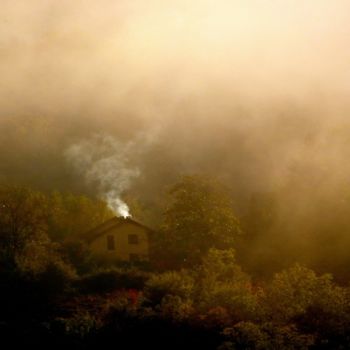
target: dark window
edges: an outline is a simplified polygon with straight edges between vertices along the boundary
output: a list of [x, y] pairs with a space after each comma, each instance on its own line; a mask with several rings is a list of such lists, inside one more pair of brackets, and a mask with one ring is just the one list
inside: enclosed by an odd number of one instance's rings
[[131, 244], [138, 244], [139, 242], [138, 235], [134, 234], [129, 234], [128, 237], [128, 243]]
[[139, 259], [139, 255], [137, 254], [130, 254], [129, 256], [129, 260], [132, 262], [137, 262], [141, 259]]
[[107, 249], [110, 250], [115, 250], [115, 243], [114, 236], [112, 235], [108, 235], [107, 238]]

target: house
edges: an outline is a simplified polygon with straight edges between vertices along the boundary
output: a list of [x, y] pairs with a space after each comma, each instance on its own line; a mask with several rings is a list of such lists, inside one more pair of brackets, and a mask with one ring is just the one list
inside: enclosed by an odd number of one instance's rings
[[133, 262], [138, 261], [147, 261], [149, 258], [149, 237], [152, 231], [151, 229], [135, 221], [130, 218], [114, 217], [90, 231], [84, 236], [94, 256], [100, 260], [111, 262], [124, 261], [129, 261]]

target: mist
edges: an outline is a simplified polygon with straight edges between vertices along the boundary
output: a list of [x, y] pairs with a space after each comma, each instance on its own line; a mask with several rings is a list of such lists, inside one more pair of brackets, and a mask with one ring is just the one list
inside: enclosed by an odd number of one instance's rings
[[[78, 145], [94, 142], [99, 135], [105, 135], [126, 146], [141, 134], [151, 136], [155, 140], [144, 149], [143, 145], [133, 147], [128, 154], [135, 175], [123, 190], [131, 191], [143, 200], [152, 201], [181, 174], [202, 173], [217, 177], [230, 187], [240, 216], [248, 215], [252, 194], [274, 192], [278, 214], [271, 231], [298, 243], [303, 242], [311, 257], [321, 255], [323, 241], [305, 238], [304, 232], [320, 232], [325, 226], [325, 212], [332, 212], [349, 198], [350, 168], [348, 162], [350, 151], [349, 95], [350, 91], [350, 3], [346, 1], [307, 0], [303, 1], [288, 0], [182, 1], [70, 1], [36, 0], [15, 2], [2, 0], [0, 13], [0, 146], [0, 181], [31, 184], [44, 189], [59, 189], [100, 195], [105, 189], [86, 180], [86, 172], [78, 171], [67, 158], [67, 153]], [[337, 242], [334, 252], [349, 243], [345, 233], [329, 231]], [[119, 160], [123, 153], [114, 155]]]

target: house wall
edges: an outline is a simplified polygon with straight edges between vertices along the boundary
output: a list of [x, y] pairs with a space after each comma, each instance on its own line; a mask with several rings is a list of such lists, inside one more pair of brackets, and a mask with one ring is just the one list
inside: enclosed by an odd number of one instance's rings
[[[90, 244], [90, 248], [95, 256], [101, 259], [109, 261], [116, 261], [121, 260], [126, 261], [130, 261], [130, 254], [137, 254], [141, 260], [148, 260], [149, 252], [149, 242], [147, 229], [131, 223], [125, 223], [112, 228], [97, 238]], [[115, 250], [107, 250], [107, 236], [111, 235], [114, 236]], [[130, 244], [128, 241], [129, 234], [133, 234], [138, 236], [138, 244]]]

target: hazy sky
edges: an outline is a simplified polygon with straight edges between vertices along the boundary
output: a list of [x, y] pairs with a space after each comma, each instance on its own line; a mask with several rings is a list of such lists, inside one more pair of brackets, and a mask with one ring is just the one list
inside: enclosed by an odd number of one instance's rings
[[2, 0], [0, 17], [1, 109], [6, 114], [31, 109], [44, 113], [84, 117], [81, 112], [86, 110], [98, 119], [107, 114], [116, 119], [120, 110], [157, 122], [176, 117], [178, 108], [190, 107], [213, 114], [206, 108], [211, 108], [220, 113], [220, 108], [230, 108], [234, 103], [243, 104], [255, 101], [257, 108], [274, 101], [289, 100], [302, 104], [309, 100], [326, 108], [330, 104], [342, 108], [350, 89], [350, 3], [346, 0], [250, 0], [182, 1], [68, 0], [40, 0], [12, 1]]
[[166, 177], [173, 169], [193, 171], [215, 171], [225, 178], [235, 178], [246, 187], [278, 184], [294, 164], [307, 165], [312, 174], [324, 166], [327, 180], [350, 174], [342, 168], [349, 155], [350, 142], [347, 135], [350, 130], [349, 116], [350, 70], [350, 2], [346, 0], [226, 0], [179, 1], [155, 0], [144, 1], [80, 0], [28, 0], [24, 1], [2, 0], [0, 15], [0, 123], [10, 123], [17, 118], [22, 118], [25, 131], [6, 142], [7, 147], [30, 144], [37, 143], [35, 151], [46, 145], [49, 149], [56, 141], [63, 148], [87, 138], [97, 131], [104, 131], [127, 140], [139, 132], [158, 130], [158, 144], [147, 158], [144, 154], [141, 162], [151, 163], [149, 171]]

